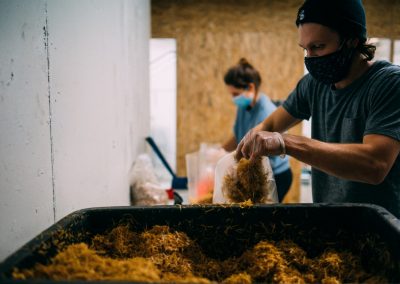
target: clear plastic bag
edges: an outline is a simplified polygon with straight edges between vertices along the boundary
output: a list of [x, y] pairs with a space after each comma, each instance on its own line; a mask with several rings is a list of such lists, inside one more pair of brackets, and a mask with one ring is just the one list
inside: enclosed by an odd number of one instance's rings
[[193, 204], [198, 203], [211, 203], [214, 188], [215, 180], [214, 178], [216, 165], [220, 158], [226, 154], [226, 151], [218, 144], [201, 143], [199, 151], [187, 154], [186, 155], [186, 165], [188, 181], [188, 185], [189, 203]]
[[130, 172], [131, 202], [132, 205], [165, 205], [169, 203], [168, 193], [167, 193], [165, 188], [160, 185], [155, 174], [154, 168], [152, 164], [150, 156], [146, 154], [140, 154], [134, 164]]
[[[238, 164], [234, 157], [236, 152], [233, 152], [226, 155], [218, 161], [215, 170], [215, 180], [213, 198], [213, 203], [237, 203], [239, 200], [232, 200], [229, 196], [229, 190], [230, 190], [227, 186], [227, 179], [235, 180], [238, 176]], [[261, 162], [262, 166], [261, 170], [264, 175], [265, 179], [262, 185], [259, 189], [262, 196], [256, 203], [278, 203], [278, 198], [276, 186], [271, 166], [268, 158], [263, 156]], [[252, 186], [251, 184], [252, 180], [248, 180], [248, 186]], [[248, 200], [242, 200], [238, 202], [243, 202]], [[243, 175], [239, 173], [239, 177]]]

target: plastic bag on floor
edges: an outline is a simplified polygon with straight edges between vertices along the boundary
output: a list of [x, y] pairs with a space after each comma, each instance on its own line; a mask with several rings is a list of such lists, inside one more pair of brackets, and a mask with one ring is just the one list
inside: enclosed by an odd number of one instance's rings
[[131, 205], [165, 205], [169, 203], [169, 199], [168, 194], [165, 188], [160, 185], [156, 177], [154, 168], [152, 164], [150, 156], [146, 154], [140, 154], [134, 164], [130, 173], [130, 185]]

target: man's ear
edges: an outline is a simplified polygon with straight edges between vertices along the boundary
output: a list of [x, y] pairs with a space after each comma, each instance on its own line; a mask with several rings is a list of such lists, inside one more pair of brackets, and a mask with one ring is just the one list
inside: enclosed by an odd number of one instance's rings
[[360, 40], [357, 38], [352, 38], [354, 39], [349, 39], [347, 42], [347, 46], [349, 47], [353, 47], [353, 48], [357, 47], [358, 43], [359, 45]]

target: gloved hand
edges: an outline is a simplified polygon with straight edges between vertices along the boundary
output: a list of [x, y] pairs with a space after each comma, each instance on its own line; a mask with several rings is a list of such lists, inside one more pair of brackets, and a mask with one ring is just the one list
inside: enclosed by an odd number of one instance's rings
[[281, 134], [277, 132], [260, 131], [250, 130], [244, 137], [240, 142], [236, 150], [236, 155], [235, 157], [238, 162], [242, 157], [249, 159], [254, 159], [261, 156], [272, 156], [281, 155], [282, 159], [286, 153], [284, 140]]

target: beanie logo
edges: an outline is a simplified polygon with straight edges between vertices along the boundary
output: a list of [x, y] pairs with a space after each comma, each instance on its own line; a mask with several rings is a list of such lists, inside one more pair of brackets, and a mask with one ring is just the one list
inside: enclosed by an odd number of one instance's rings
[[304, 10], [301, 10], [299, 14], [299, 16], [298, 16], [300, 21], [304, 20], [305, 16]]

